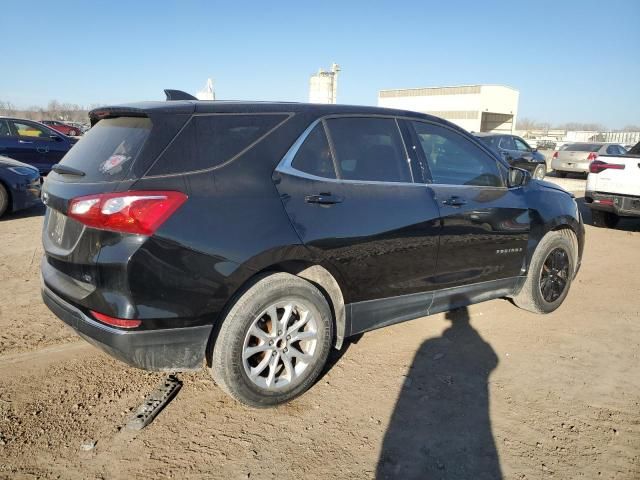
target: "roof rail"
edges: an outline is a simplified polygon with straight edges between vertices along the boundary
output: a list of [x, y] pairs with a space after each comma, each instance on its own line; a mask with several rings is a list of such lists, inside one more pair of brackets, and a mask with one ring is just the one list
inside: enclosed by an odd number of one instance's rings
[[180, 90], [170, 89], [165, 89], [164, 92], [166, 96], [166, 101], [181, 100], [199, 100], [192, 95]]

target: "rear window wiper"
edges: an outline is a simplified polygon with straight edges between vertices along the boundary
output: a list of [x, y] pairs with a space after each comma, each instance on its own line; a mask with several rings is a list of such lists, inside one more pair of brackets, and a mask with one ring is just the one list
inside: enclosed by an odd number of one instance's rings
[[64, 175], [85, 176], [85, 172], [75, 168], [59, 164], [56, 164], [52, 166], [52, 170], [57, 173], [60, 174]]

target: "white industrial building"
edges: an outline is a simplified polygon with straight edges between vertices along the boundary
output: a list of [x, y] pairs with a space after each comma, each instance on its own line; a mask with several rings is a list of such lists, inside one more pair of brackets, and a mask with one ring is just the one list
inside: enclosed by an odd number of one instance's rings
[[310, 77], [309, 92], [309, 103], [335, 104], [337, 99], [337, 87], [338, 73], [340, 70], [339, 64], [333, 63], [330, 71], [325, 71], [321, 68], [318, 72]]
[[402, 89], [381, 90], [378, 95], [378, 105], [382, 107], [396, 108], [430, 114], [446, 119], [469, 131], [476, 132], [485, 132], [492, 131], [513, 133], [515, 129], [518, 107], [519, 91], [510, 87], [498, 85], [466, 85], [460, 86], [433, 87]]

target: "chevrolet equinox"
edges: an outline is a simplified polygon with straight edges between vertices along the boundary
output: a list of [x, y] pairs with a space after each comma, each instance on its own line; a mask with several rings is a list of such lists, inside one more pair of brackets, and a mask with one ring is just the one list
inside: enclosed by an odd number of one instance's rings
[[179, 91], [167, 91], [168, 100], [98, 108], [90, 113], [92, 128], [54, 168], [42, 188], [47, 211], [43, 229], [42, 296], [48, 307], [85, 339], [132, 366], [159, 371], [185, 371], [207, 367], [216, 383], [238, 401], [260, 408], [287, 402], [310, 388], [323, 369], [331, 348], [340, 348], [348, 337], [384, 326], [496, 298], [510, 298], [515, 305], [532, 312], [549, 313], [560, 307], [578, 270], [584, 245], [584, 228], [576, 202], [569, 193], [552, 184], [530, 178], [529, 172], [513, 167], [466, 131], [440, 118], [413, 112], [372, 107], [286, 103], [198, 101]]

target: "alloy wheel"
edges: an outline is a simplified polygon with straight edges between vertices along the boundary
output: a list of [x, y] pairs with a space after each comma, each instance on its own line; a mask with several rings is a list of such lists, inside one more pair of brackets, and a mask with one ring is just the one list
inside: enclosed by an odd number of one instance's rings
[[297, 299], [281, 301], [271, 305], [254, 319], [245, 337], [242, 352], [242, 359], [245, 373], [253, 384], [265, 390], [278, 390], [297, 382], [303, 374], [314, 362], [319, 353], [318, 342], [318, 323], [312, 310]]
[[539, 284], [541, 293], [544, 300], [549, 303], [556, 301], [563, 293], [569, 280], [569, 272], [570, 266], [569, 257], [566, 251], [561, 248], [556, 248], [548, 254], [542, 267]]

